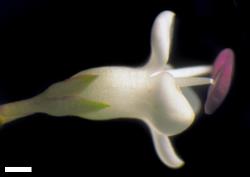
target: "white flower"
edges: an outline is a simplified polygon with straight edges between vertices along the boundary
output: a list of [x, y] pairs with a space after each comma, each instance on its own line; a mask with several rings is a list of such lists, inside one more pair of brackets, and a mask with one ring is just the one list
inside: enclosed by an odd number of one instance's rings
[[[95, 112], [90, 113], [83, 116], [95, 120], [124, 117], [135, 118], [139, 119], [145, 122], [150, 128], [157, 153], [162, 161], [168, 166], [174, 168], [182, 166], [184, 162], [178, 157], [173, 148], [168, 136], [179, 134], [190, 126], [194, 120], [195, 116], [200, 110], [200, 101], [196, 94], [188, 87], [198, 85], [211, 84], [213, 80], [209, 78], [195, 77], [211, 73], [211, 66], [203, 66], [174, 69], [169, 65], [165, 65], [168, 61], [171, 45], [174, 17], [174, 12], [166, 11], [160, 14], [154, 22], [151, 37], [151, 45], [152, 51], [148, 63], [144, 66], [136, 68], [120, 67], [110, 67], [96, 68], [81, 72], [77, 75], [88, 74], [97, 74], [98, 78], [86, 89], [82, 96], [92, 100], [104, 101], [110, 105], [108, 108]], [[97, 84], [102, 86], [97, 86]]]
[[[208, 77], [199, 77], [197, 76], [210, 74], [212, 70], [212, 66], [199, 66], [176, 69], [167, 64], [169, 56], [171, 45], [174, 18], [175, 14], [169, 11], [163, 11], [156, 19], [153, 25], [151, 37], [151, 54], [148, 63], [141, 67], [134, 68], [113, 66], [102, 67], [85, 70], [64, 81], [54, 84], [41, 94], [31, 99], [11, 103], [0, 106], [0, 118], [3, 123], [37, 112], [41, 112], [56, 116], [60, 116], [73, 115], [92, 120], [108, 120], [118, 118], [133, 118], [138, 119], [146, 123], [149, 127], [151, 131], [156, 151], [163, 163], [170, 167], [175, 168], [181, 167], [184, 163], [177, 155], [169, 139], [170, 136], [176, 135], [184, 131], [193, 123], [195, 116], [199, 111], [201, 107], [200, 101], [196, 94], [188, 87], [207, 84], [211, 84], [215, 81]], [[210, 100], [206, 110], [214, 111], [224, 98], [225, 94], [223, 93], [217, 105], [211, 106], [214, 102]], [[219, 72], [219, 74], [215, 73], [217, 80], [223, 77], [223, 72]], [[212, 94], [215, 92], [209, 90]]]

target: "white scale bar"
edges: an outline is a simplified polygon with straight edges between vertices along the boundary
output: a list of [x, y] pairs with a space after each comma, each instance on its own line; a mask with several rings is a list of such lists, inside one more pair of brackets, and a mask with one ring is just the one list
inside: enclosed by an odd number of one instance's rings
[[32, 172], [32, 167], [5, 167], [5, 172]]

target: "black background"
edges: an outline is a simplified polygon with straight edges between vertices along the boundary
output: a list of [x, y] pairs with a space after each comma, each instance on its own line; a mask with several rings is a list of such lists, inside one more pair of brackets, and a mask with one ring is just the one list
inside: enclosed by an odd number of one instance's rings
[[1, 0], [0, 5], [0, 87], [1, 103], [27, 98], [36, 95], [53, 83], [67, 78], [76, 73], [87, 68], [108, 65], [117, 65], [136, 66], [145, 63], [150, 51], [150, 32], [153, 21], [157, 14], [164, 10], [171, 10], [176, 12], [177, 16], [173, 50], [171, 56], [170, 63], [179, 66], [212, 63], [219, 51], [227, 47], [233, 48], [236, 54], [236, 64], [234, 80], [231, 90], [225, 102], [213, 116], [201, 115], [190, 129], [174, 138], [174, 143], [178, 153], [185, 160], [186, 164], [183, 168], [176, 170], [169, 169], [160, 162], [154, 150], [148, 128], [139, 122], [128, 120], [121, 120], [102, 122], [94, 122], [74, 117], [62, 117], [58, 118], [41, 114], [33, 115], [3, 126], [0, 131], [0, 176], [15, 176], [11, 174], [3, 174], [4, 166], [33, 166], [33, 173], [24, 176], [82, 177], [87, 176], [141, 176], [194, 177], [224, 175], [232, 175], [242, 177], [250, 176], [249, 166], [250, 151], [249, 138], [250, 134], [249, 87], [249, 50], [250, 32], [248, 15], [250, 6], [243, 1], [235, 0], [162, 0], [141, 1], [129, 0], [124, 1], [98, 0], [93, 1], [33, 0]]

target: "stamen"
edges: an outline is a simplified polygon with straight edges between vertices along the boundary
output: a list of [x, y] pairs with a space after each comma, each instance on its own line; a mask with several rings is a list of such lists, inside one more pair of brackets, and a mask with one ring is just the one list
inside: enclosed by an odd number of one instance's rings
[[179, 87], [183, 87], [198, 86], [203, 85], [214, 84], [214, 80], [212, 78], [204, 77], [187, 77], [189, 78], [184, 77], [182, 78], [175, 78], [176, 82]]
[[205, 66], [188, 67], [177, 69], [169, 69], [168, 72], [174, 77], [189, 77], [203, 75], [210, 74], [212, 70], [212, 66], [208, 65], [203, 65]]

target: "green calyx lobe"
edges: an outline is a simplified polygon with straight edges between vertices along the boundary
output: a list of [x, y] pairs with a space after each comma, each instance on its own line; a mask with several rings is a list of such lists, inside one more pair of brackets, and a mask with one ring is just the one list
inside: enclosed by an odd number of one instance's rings
[[56, 115], [65, 114], [71, 115], [80, 114], [85, 114], [91, 112], [100, 110], [111, 106], [107, 104], [108, 103], [92, 100], [90, 100], [80, 96], [80, 93], [85, 91], [84, 90], [98, 77], [98, 75], [90, 74], [82, 74], [84, 75], [80, 75], [74, 76], [68, 79], [54, 84], [47, 89], [42, 95], [42, 100], [47, 102], [46, 108], [47, 106], [47, 108], [51, 107], [51, 110], [53, 106], [53, 111]]

